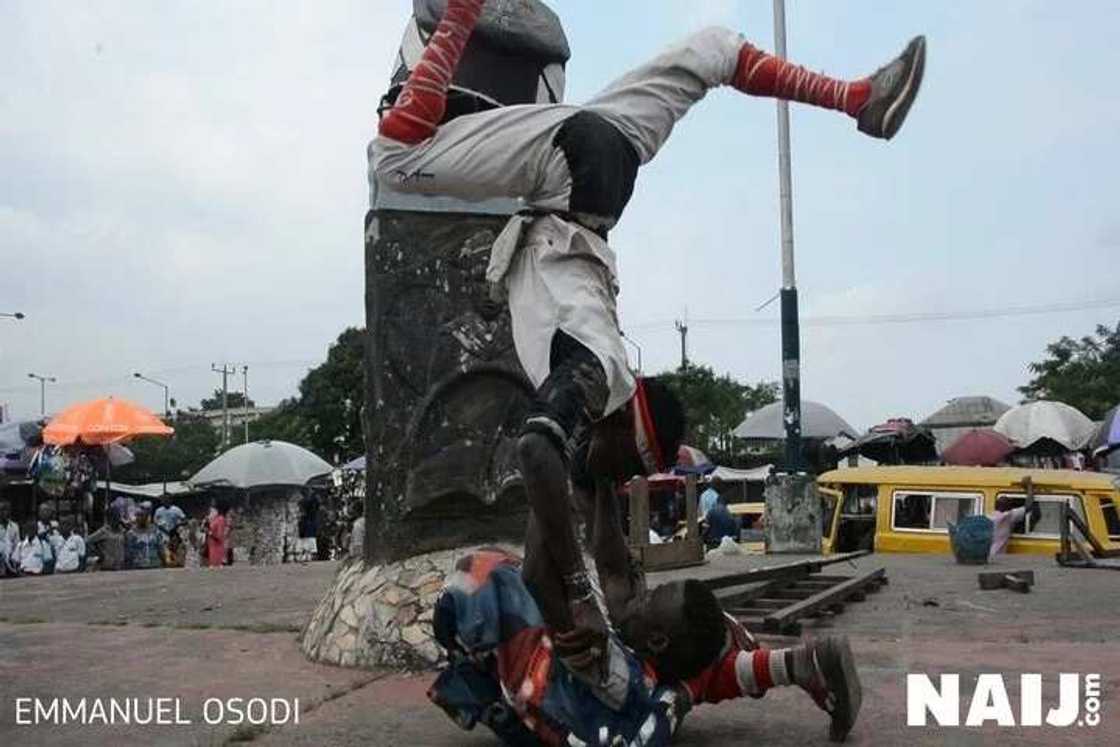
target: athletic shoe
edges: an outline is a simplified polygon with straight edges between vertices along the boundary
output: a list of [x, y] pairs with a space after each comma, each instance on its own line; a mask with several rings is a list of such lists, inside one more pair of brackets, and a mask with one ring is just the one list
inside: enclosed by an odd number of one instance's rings
[[871, 89], [868, 101], [858, 113], [858, 129], [868, 135], [884, 139], [891, 139], [901, 127], [918, 92], [923, 77], [926, 45], [924, 36], [917, 36], [911, 41], [900, 55], [870, 77]]

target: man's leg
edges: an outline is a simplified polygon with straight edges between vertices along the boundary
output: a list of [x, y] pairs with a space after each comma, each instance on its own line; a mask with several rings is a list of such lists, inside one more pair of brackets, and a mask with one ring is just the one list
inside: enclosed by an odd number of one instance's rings
[[686, 684], [694, 704], [713, 703], [744, 696], [761, 697], [769, 688], [796, 685], [805, 690], [819, 707], [830, 715], [830, 739], [842, 742], [853, 726], [860, 708], [862, 696], [861, 685], [848, 641], [843, 637], [826, 637], [787, 649], [764, 649], [745, 650], [739, 645], [733, 646], [717, 664]]
[[[544, 540], [526, 545], [527, 563], [531, 570], [541, 567], [559, 577], [568, 615], [555, 613], [555, 601], [538, 598], [546, 623], [558, 633], [581, 628], [605, 638], [606, 622], [596, 600], [583, 560], [581, 548], [576, 535], [569, 483], [569, 472], [575, 449], [592, 421], [602, 415], [609, 393], [605, 371], [595, 354], [564, 332], [557, 331], [552, 341], [550, 374], [538, 389], [537, 398], [518, 443], [522, 474], [530, 504], [534, 529]], [[537, 553], [547, 554], [548, 566], [538, 566], [535, 558], [527, 557]], [[563, 649], [564, 639], [558, 636], [558, 651]]]
[[898, 58], [868, 78], [844, 82], [809, 71], [758, 50], [737, 33], [726, 28], [712, 27], [692, 34], [680, 44], [620, 78], [584, 106], [613, 122], [633, 143], [643, 163], [650, 161], [667, 139], [677, 121], [712, 88], [728, 84], [747, 94], [791, 100], [842, 111], [858, 119], [860, 130], [877, 137], [891, 138], [900, 126], [918, 90], [924, 65], [924, 37], [915, 38]]
[[[468, 39], [480, 15], [483, 0], [449, 0], [445, 14], [393, 106], [381, 117], [377, 136], [369, 146], [370, 177], [400, 192], [436, 194], [470, 200], [520, 196], [548, 208], [550, 198], [559, 200], [565, 196], [569, 179], [564, 165], [555, 161], [550, 135], [556, 126], [573, 113], [573, 108], [560, 105], [523, 105], [506, 107], [460, 116], [442, 124], [448, 89]], [[556, 208], [567, 209], [566, 203], [558, 202]]]
[[469, 38], [481, 14], [484, 0], [448, 0], [444, 14], [427, 44], [420, 60], [410, 74], [391, 110], [380, 122], [378, 134], [402, 143], [416, 144], [432, 136], [445, 114], [447, 93]]

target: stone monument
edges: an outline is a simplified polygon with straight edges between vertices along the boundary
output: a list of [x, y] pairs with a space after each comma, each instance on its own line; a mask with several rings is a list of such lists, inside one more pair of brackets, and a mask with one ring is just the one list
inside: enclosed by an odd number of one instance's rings
[[[431, 611], [446, 574], [462, 551], [481, 544], [521, 546], [529, 512], [516, 462], [515, 443], [532, 398], [532, 388], [516, 360], [507, 308], [492, 302], [484, 276], [492, 243], [519, 203], [511, 199], [469, 203], [437, 196], [403, 195], [373, 183], [365, 228], [366, 298], [366, 463], [365, 538], [363, 555], [344, 564], [301, 635], [301, 649], [315, 660], [350, 666], [432, 665], [440, 654], [431, 637]], [[568, 46], [557, 16], [538, 0], [493, 0], [486, 5], [453, 83], [448, 116], [510, 104], [558, 102], [562, 98]], [[414, 0], [414, 15], [408, 22], [384, 105], [391, 105], [442, 13], [445, 0]]]

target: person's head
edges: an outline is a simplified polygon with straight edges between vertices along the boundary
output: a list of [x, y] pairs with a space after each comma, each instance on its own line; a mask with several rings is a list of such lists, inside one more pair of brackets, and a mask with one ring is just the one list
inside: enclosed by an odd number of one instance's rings
[[1000, 512], [1006, 512], [1011, 511], [1014, 507], [1012, 500], [1007, 496], [999, 496], [996, 501], [995, 506], [996, 510]]
[[48, 526], [54, 515], [53, 507], [48, 503], [42, 503], [38, 509], [38, 519], [46, 525]]
[[161, 495], [159, 500], [161, 507], [170, 508], [172, 504], [171, 496], [166, 493]]
[[691, 580], [673, 581], [657, 587], [648, 593], [642, 610], [623, 621], [621, 633], [624, 642], [655, 667], [660, 678], [670, 682], [690, 679], [712, 664], [726, 643], [727, 630], [723, 611], [712, 591], [699, 581]]
[[7, 501], [0, 501], [0, 523], [7, 523], [10, 519], [11, 510], [10, 505]]
[[21, 528], [21, 534], [22, 538], [29, 541], [37, 537], [37, 525], [35, 521], [29, 521], [24, 522]]
[[640, 378], [634, 395], [625, 407], [595, 424], [588, 453], [588, 465], [591, 472], [597, 475], [625, 479], [637, 474], [648, 475], [668, 470], [673, 465], [686, 428], [686, 420], [683, 406], [674, 393], [662, 382], [655, 378]]
[[74, 532], [74, 520], [70, 517], [63, 517], [59, 524], [60, 533], [61, 533], [63, 537], [68, 537]]
[[231, 508], [230, 502], [224, 498], [216, 499], [214, 508], [218, 514], [225, 516], [228, 514]]

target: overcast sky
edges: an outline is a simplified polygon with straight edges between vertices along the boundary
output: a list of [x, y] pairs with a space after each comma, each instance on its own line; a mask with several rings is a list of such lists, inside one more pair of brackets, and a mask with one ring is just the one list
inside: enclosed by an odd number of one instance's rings
[[[16, 417], [39, 413], [39, 388], [29, 371], [58, 378], [47, 390], [47, 410], [110, 393], [162, 407], [162, 391], [131, 378], [136, 370], [167, 381], [182, 406], [194, 404], [221, 382], [210, 363], [249, 364], [250, 396], [268, 405], [294, 393], [299, 380], [345, 326], [364, 324], [361, 225], [367, 199], [365, 148], [411, 4], [404, 0], [67, 2], [0, 0], [0, 312], [24, 312], [25, 321], [0, 320], [0, 398]], [[923, 91], [899, 137], [889, 143], [868, 139], [836, 113], [797, 108], [792, 113], [795, 238], [803, 327], [803, 396], [830, 404], [858, 428], [898, 415], [921, 419], [953, 396], [984, 393], [1011, 402], [1047, 343], [1063, 334], [1080, 335], [1120, 318], [1120, 212], [1116, 208], [1120, 103], [1115, 93], [1120, 5], [1113, 2], [891, 2], [788, 0], [789, 55], [810, 67], [846, 77], [864, 74], [883, 64], [916, 32], [928, 35], [929, 57]], [[622, 326], [642, 347], [646, 371], [664, 370], [680, 360], [674, 319], [688, 317], [690, 358], [747, 381], [779, 378], [780, 352], [777, 303], [755, 312], [781, 285], [774, 103], [727, 90], [714, 92], [691, 113], [656, 160], [641, 172], [635, 197], [611, 240], [620, 256]], [[770, 0], [552, 0], [571, 42], [567, 100], [577, 102], [690, 29], [721, 22], [772, 49]], [[890, 324], [881, 317], [979, 312], [1057, 306], [1064, 311]]]

